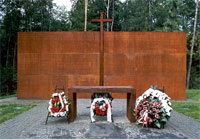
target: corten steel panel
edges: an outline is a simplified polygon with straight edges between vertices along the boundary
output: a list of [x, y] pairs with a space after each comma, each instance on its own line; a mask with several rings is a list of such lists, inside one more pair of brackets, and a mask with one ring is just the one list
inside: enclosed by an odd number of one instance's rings
[[[56, 84], [59, 86], [65, 85], [65, 88], [73, 86], [94, 86], [99, 85], [99, 32], [41, 32], [25, 33], [23, 32], [18, 34], [18, 98], [24, 98], [49, 99]], [[137, 96], [141, 95], [151, 85], [158, 85], [159, 89], [165, 86], [166, 92], [172, 99], [181, 100], [185, 100], [186, 57], [186, 37], [185, 33], [174, 33], [130, 32], [104, 32], [104, 61], [105, 74], [104, 79], [104, 85], [109, 86], [113, 86], [117, 85], [122, 86], [130, 85], [135, 87], [137, 91]], [[125, 98], [124, 94], [112, 94], [118, 98]], [[89, 94], [82, 94], [78, 97], [89, 97]]]
[[[26, 32], [19, 32], [18, 35], [18, 98], [35, 99], [49, 99], [54, 90], [55, 86], [61, 87], [64, 85], [67, 94], [67, 88], [72, 86], [95, 85], [99, 84], [99, 32], [34, 32], [30, 33]], [[90, 97], [90, 94], [82, 94], [78, 97]]]
[[[122, 86], [128, 85], [129, 86], [135, 86], [136, 90], [137, 97], [141, 95], [144, 91], [150, 87], [150, 85], [157, 85], [161, 90], [163, 86], [165, 86], [165, 90], [168, 95], [173, 99], [180, 100], [185, 100], [186, 95], [185, 91], [186, 77], [186, 33], [170, 33], [148, 32], [105, 32], [104, 35], [104, 85], [109, 86], [113, 86], [117, 85]], [[121, 97], [118, 93], [115, 97]]]

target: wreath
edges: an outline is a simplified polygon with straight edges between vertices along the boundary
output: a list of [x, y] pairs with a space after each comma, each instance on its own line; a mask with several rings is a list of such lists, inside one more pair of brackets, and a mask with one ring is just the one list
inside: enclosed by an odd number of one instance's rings
[[95, 104], [94, 113], [98, 115], [103, 116], [107, 115], [108, 105], [109, 105], [110, 105], [111, 109], [112, 107], [111, 101], [110, 104], [107, 104], [106, 103], [104, 99], [103, 100], [103, 97], [101, 101], [96, 101]]
[[64, 92], [60, 92], [62, 93], [54, 93], [52, 94], [52, 98], [50, 99], [49, 104], [48, 111], [50, 112], [50, 116], [57, 117], [63, 116], [67, 116], [69, 111], [69, 103], [67, 98], [66, 97]]
[[112, 122], [112, 114], [111, 110], [112, 106], [112, 101], [113, 99], [109, 93], [103, 94], [99, 93], [101, 94], [98, 94], [96, 93], [92, 95], [92, 101], [90, 109], [90, 114], [91, 122], [95, 122], [95, 115], [103, 116], [107, 115], [107, 120], [108, 122]]
[[169, 120], [171, 111], [172, 110], [171, 106], [170, 97], [168, 97], [168, 95], [161, 91], [157, 89], [157, 85], [155, 88], [152, 87], [147, 90], [136, 100], [136, 104], [133, 115], [134, 115], [136, 120], [136, 124], [139, 124], [143, 126], [150, 127], [164, 128], [165, 123]]

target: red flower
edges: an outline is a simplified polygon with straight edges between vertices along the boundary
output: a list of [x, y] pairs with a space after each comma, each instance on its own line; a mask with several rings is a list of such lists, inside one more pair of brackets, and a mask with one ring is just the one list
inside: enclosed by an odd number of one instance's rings
[[147, 110], [147, 107], [143, 106], [143, 109], [146, 110]]
[[156, 108], [153, 108], [153, 112], [156, 112]]
[[156, 107], [157, 107], [157, 104], [159, 103], [154, 102], [153, 106]]
[[54, 104], [55, 102], [54, 98], [53, 100], [52, 98], [51, 103]]
[[160, 113], [160, 110], [158, 109], [157, 108], [156, 113]]
[[141, 110], [141, 108], [139, 104], [137, 107], [138, 110]]
[[147, 115], [146, 120], [147, 121], [150, 119]]
[[135, 120], [137, 120], [137, 117], [135, 117]]
[[159, 115], [157, 113], [155, 116], [156, 119], [159, 119]]
[[100, 103], [96, 103], [95, 106], [95, 110], [97, 115], [99, 115], [103, 116], [107, 114], [108, 104], [106, 104], [106, 107], [102, 109], [100, 109], [99, 104]]
[[149, 123], [152, 123], [153, 122], [151, 118], [149, 121]]
[[150, 109], [149, 114], [153, 114], [153, 113]]
[[60, 111], [63, 112], [66, 110], [66, 105], [64, 105], [63, 109]]
[[135, 110], [135, 115], [137, 115], [139, 111], [137, 110]]
[[55, 101], [58, 102], [59, 102], [59, 97], [56, 97]]
[[66, 109], [62, 109], [61, 112], [64, 112], [65, 110]]
[[60, 109], [55, 106], [54, 105], [51, 109], [52, 113], [57, 113], [59, 110]]

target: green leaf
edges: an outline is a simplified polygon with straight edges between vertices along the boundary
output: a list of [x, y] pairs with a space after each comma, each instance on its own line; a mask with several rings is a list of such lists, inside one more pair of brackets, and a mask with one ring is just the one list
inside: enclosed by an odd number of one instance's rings
[[160, 110], [161, 112], [165, 113], [165, 112], [164, 108], [161, 108]]
[[155, 124], [159, 129], [161, 126], [159, 122], [156, 122]]
[[165, 111], [163, 114], [162, 112], [162, 117], [165, 117], [166, 115]]
[[167, 118], [162, 118], [161, 121], [166, 122], [168, 121]]
[[139, 125], [139, 123], [136, 119], [136, 124]]

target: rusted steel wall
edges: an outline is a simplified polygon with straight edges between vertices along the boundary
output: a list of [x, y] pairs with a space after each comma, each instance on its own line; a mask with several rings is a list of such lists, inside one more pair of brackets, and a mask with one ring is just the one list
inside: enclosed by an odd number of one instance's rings
[[[18, 35], [18, 93], [18, 98], [35, 99], [49, 99], [54, 90], [55, 86], [61, 87], [64, 85], [65, 89], [74, 85], [98, 85], [99, 79], [99, 32], [41, 32], [28, 33], [24, 32], [20, 32]], [[83, 98], [86, 95], [81, 94]]]
[[109, 86], [114, 85], [131, 85], [135, 87], [136, 91], [137, 97], [143, 93], [147, 89], [152, 85], [158, 85], [158, 88], [165, 86], [165, 90], [168, 95], [173, 99], [180, 100], [184, 100], [186, 96], [185, 90], [186, 78], [186, 34], [184, 33], [145, 32], [144, 32], [105, 32], [104, 45], [104, 65], [104, 84]]
[[[20, 32], [18, 35], [18, 98], [35, 99], [49, 99], [56, 85], [67, 88], [73, 86], [86, 86], [99, 85], [99, 36], [99, 32], [34, 32], [30, 33], [24, 32]], [[135, 32], [104, 32], [104, 85], [130, 85], [136, 88], [137, 97], [152, 85], [158, 85], [159, 89], [165, 86], [166, 92], [172, 99], [181, 100], [185, 99], [186, 60], [186, 33], [151, 33], [143, 32], [139, 33]], [[114, 94], [115, 97], [120, 98], [124, 98], [123, 94]], [[89, 97], [88, 93], [78, 97]]]

